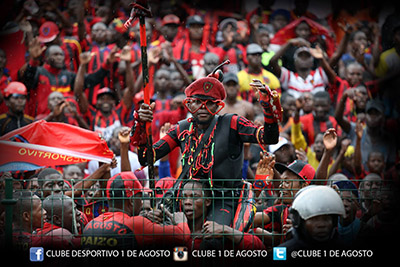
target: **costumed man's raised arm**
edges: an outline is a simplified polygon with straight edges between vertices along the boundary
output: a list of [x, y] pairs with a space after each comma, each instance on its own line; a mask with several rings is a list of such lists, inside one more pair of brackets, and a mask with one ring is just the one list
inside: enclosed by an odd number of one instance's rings
[[[256, 91], [256, 95], [260, 103], [263, 108], [264, 118], [264, 127], [262, 139], [265, 145], [278, 143], [279, 137], [279, 127], [278, 123], [282, 120], [282, 113], [283, 111], [280, 102], [278, 92], [275, 90], [271, 90], [267, 85], [263, 84], [259, 80], [253, 79], [253, 82], [249, 85]], [[259, 132], [262, 134], [262, 131]]]

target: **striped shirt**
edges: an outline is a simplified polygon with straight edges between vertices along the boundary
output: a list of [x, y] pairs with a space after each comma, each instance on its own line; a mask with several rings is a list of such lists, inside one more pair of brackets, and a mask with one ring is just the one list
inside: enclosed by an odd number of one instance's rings
[[133, 105], [130, 111], [124, 104], [122, 100], [112, 111], [110, 115], [106, 117], [102, 114], [100, 110], [95, 109], [93, 106], [89, 106], [88, 110], [84, 117], [90, 126], [91, 130], [101, 133], [105, 140], [109, 140], [112, 136], [114, 129], [122, 126], [126, 126], [131, 127], [133, 124], [133, 112], [134, 108]]
[[329, 85], [328, 77], [321, 67], [317, 68], [316, 70], [312, 70], [305, 79], [304, 79], [297, 74], [289, 70], [284, 67], [281, 67], [281, 72], [280, 81], [282, 90], [287, 92], [294, 96], [297, 100], [304, 92], [310, 92], [314, 94], [319, 91], [325, 91], [325, 87]]

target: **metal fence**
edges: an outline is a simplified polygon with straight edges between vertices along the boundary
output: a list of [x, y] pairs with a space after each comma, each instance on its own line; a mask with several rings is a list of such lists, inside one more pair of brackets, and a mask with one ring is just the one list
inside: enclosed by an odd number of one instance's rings
[[[287, 187], [282, 189], [282, 182], [276, 180], [281, 186], [267, 190], [262, 190], [258, 197], [254, 189], [242, 188], [229, 189], [213, 188], [206, 184], [185, 183], [178, 188], [173, 198], [173, 205], [161, 196], [166, 190], [157, 187], [153, 192], [146, 192], [141, 188], [131, 188], [136, 194], [129, 195], [124, 188], [117, 194], [109, 194], [119, 189], [102, 188], [97, 182], [89, 189], [70, 187], [64, 182], [60, 191], [56, 192], [42, 188], [34, 189], [26, 189], [26, 184], [22, 186], [12, 178], [4, 178], [1, 196], [1, 242], [4, 246], [26, 251], [31, 247], [43, 247], [73, 249], [116, 249], [167, 248], [186, 247], [188, 251], [216, 249], [220, 251], [229, 250], [261, 250], [270, 251], [275, 247], [293, 238], [294, 231], [291, 204], [300, 188]], [[346, 226], [357, 219], [366, 225], [363, 238], [372, 237], [387, 232], [386, 226], [392, 223], [387, 217], [397, 205], [397, 190], [392, 184], [379, 181], [353, 181], [354, 187], [341, 188], [332, 182], [327, 185], [333, 187], [341, 197], [346, 211], [344, 216], [338, 217], [333, 227], [348, 245], [358, 241], [358, 233], [349, 233]], [[293, 184], [299, 180], [286, 180], [285, 183]], [[228, 223], [210, 223], [213, 221], [223, 221]], [[310, 207], [316, 204], [309, 202]]]

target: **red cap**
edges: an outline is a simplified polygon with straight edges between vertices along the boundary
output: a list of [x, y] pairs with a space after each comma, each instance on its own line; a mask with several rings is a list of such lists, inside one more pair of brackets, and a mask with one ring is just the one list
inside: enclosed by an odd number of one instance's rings
[[162, 20], [162, 26], [169, 24], [174, 24], [179, 25], [180, 23], [180, 18], [173, 14], [169, 14], [165, 16], [164, 16]]
[[152, 190], [148, 188], [144, 188], [137, 178], [133, 172], [122, 172], [115, 175], [107, 181], [107, 185], [106, 194], [108, 199], [125, 197], [127, 198], [131, 197], [136, 194], [142, 192], [152, 192]]
[[217, 100], [223, 100], [226, 98], [226, 94], [225, 89], [222, 83], [217, 79], [213, 77], [205, 77], [197, 80], [193, 82], [185, 89], [185, 93], [187, 97], [191, 97], [197, 95], [206, 96], [211, 97]]
[[47, 43], [52, 41], [56, 38], [59, 33], [59, 29], [57, 25], [53, 22], [49, 21], [46, 21], [46, 22], [42, 24], [39, 30], [39, 33], [38, 40], [43, 43]]
[[97, 92], [97, 97], [98, 97], [103, 94], [109, 94], [113, 96], [115, 98], [116, 98], [116, 94], [115, 91], [107, 87], [104, 87], [100, 89]]
[[315, 174], [315, 170], [311, 165], [306, 163], [306, 162], [300, 160], [296, 160], [287, 166], [283, 164], [279, 163], [275, 163], [275, 169], [282, 173], [286, 170], [288, 170], [294, 173], [304, 180], [309, 185], [314, 178]]
[[171, 177], [167, 177], [165, 178], [159, 179], [155, 185], [155, 197], [157, 198], [161, 198], [164, 194], [167, 191], [175, 184], [176, 180], [175, 178]]
[[27, 90], [26, 86], [22, 83], [21, 82], [17, 82], [13, 81], [15, 82], [10, 82], [6, 88], [4, 90], [4, 97], [6, 97], [6, 98], [13, 94], [26, 95], [27, 95]]

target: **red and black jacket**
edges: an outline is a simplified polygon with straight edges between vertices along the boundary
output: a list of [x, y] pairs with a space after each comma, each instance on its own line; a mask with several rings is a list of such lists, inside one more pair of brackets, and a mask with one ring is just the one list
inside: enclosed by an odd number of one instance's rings
[[[24, 83], [29, 91], [28, 106], [29, 108], [28, 115], [35, 117], [40, 114], [45, 114], [49, 113], [47, 106], [47, 98], [50, 93], [56, 91], [63, 93], [64, 97], [73, 96], [73, 90], [76, 74], [65, 69], [57, 69], [52, 67], [47, 63], [40, 67], [36, 61], [31, 60], [28, 65], [24, 75]], [[109, 68], [107, 64], [103, 64], [101, 69], [94, 73], [85, 76], [84, 88], [90, 88], [101, 82], [108, 73]]]

